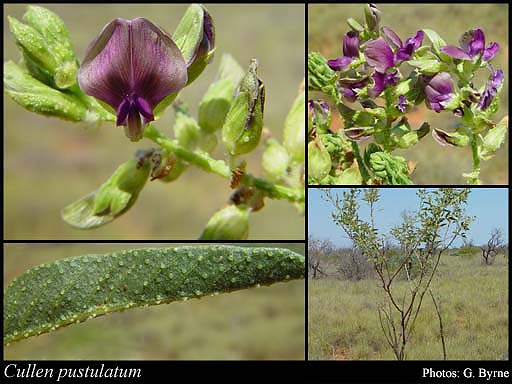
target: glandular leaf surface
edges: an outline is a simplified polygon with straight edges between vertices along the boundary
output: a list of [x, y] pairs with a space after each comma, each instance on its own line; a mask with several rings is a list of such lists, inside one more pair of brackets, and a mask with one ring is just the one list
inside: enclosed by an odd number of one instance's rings
[[4, 344], [50, 331], [74, 323], [78, 323], [111, 312], [141, 306], [158, 304], [232, 291], [259, 285], [267, 285], [277, 282], [305, 278], [305, 257], [287, 249], [258, 247], [252, 248], [218, 245], [169, 248], [153, 248], [129, 250], [102, 255], [87, 255], [63, 259], [52, 263], [36, 266], [14, 279], [4, 291]]

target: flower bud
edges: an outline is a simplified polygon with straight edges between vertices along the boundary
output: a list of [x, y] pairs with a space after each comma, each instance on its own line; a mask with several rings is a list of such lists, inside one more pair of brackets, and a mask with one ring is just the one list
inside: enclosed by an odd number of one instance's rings
[[203, 6], [195, 4], [191, 4], [188, 8], [175, 31], [172, 38], [180, 50], [184, 58], [187, 65], [188, 79], [187, 84], [189, 84], [199, 76], [205, 68], [208, 63], [212, 60], [215, 49], [215, 30], [212, 18]]
[[266, 144], [263, 154], [262, 161], [262, 165], [266, 175], [273, 181], [277, 181], [286, 176], [287, 170], [290, 160], [289, 154], [285, 148], [277, 141], [273, 139], [269, 139]]
[[234, 92], [244, 75], [244, 71], [231, 55], [225, 53], [222, 57], [217, 81], [210, 85], [199, 106], [198, 121], [201, 129], [207, 132], [214, 132], [222, 128], [224, 121], [233, 99]]
[[78, 98], [73, 95], [61, 92], [46, 85], [31, 76], [15, 64], [7, 61], [4, 65], [4, 84], [7, 94], [17, 103], [23, 107], [33, 112], [48, 116], [53, 116], [72, 121], [81, 121], [86, 119], [91, 119], [90, 113], [88, 113], [87, 108]]
[[158, 179], [159, 180], [166, 183], [174, 181], [187, 169], [189, 165], [185, 162], [181, 160], [178, 160], [172, 167], [168, 174], [167, 175], [163, 177]]
[[470, 138], [466, 132], [461, 131], [449, 132], [449, 133], [439, 129], [435, 128], [432, 131], [432, 136], [437, 142], [443, 146], [462, 147], [467, 146], [470, 142]]
[[71, 45], [68, 31], [62, 19], [52, 12], [42, 7], [36, 6], [29, 6], [23, 17], [25, 24], [20, 22], [14, 18], [8, 17], [11, 30], [23, 55], [23, 60], [31, 75], [48, 85], [65, 90], [77, 84], [78, 62]]
[[235, 97], [227, 114], [222, 130], [222, 140], [229, 153], [234, 156], [244, 154], [250, 152], [256, 148], [260, 140], [263, 124], [263, 119], [265, 92], [263, 83], [257, 76], [257, 62], [254, 58], [251, 62], [249, 69], [240, 83]]
[[379, 24], [381, 16], [381, 11], [379, 11], [375, 5], [370, 3], [370, 4], [366, 5], [364, 8], [365, 17], [368, 28], [371, 31], [377, 31], [379, 28]]
[[199, 239], [202, 240], [244, 240], [248, 238], [249, 230], [249, 214], [250, 210], [245, 206], [230, 205], [215, 213], [210, 219]]
[[332, 165], [331, 160], [329, 153], [323, 145], [320, 140], [313, 140], [308, 145], [308, 178], [312, 179], [314, 183], [315, 182], [319, 181], [326, 177], [329, 173]]
[[135, 202], [140, 192], [144, 186], [148, 178], [150, 171], [150, 164], [144, 158], [142, 162], [136, 159], [131, 159], [120, 166], [108, 180], [96, 191], [69, 205], [64, 208], [61, 213], [63, 220], [73, 227], [84, 229], [98, 227], [108, 223], [126, 212]]
[[300, 92], [293, 104], [287, 116], [284, 124], [283, 141], [284, 146], [287, 150], [293, 160], [299, 162], [303, 162], [305, 158], [304, 150], [305, 146], [305, 132], [306, 130], [304, 117], [305, 117], [305, 92]]

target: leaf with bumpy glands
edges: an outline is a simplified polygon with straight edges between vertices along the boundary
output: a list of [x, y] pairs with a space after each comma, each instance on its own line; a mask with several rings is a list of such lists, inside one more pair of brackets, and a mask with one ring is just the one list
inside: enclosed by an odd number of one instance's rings
[[261, 285], [268, 285], [278, 282], [304, 278], [305, 260], [303, 256], [287, 249], [258, 247], [248, 248], [234, 246], [209, 245], [172, 248], [155, 248], [128, 250], [102, 255], [87, 255], [69, 258], [34, 267], [13, 280], [4, 291], [4, 344], [48, 332], [70, 324], [77, 323], [116, 311], [122, 311], [129, 308], [160, 304], [228, 292]]

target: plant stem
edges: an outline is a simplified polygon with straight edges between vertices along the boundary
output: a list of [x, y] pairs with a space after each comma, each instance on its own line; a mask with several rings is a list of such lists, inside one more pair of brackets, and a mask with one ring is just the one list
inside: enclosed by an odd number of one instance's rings
[[[231, 169], [225, 161], [215, 159], [205, 152], [195, 152], [181, 146], [177, 141], [169, 138], [164, 135], [152, 124], [148, 124], [144, 131], [144, 136], [178, 157], [210, 173], [216, 174], [226, 179], [231, 179]], [[285, 199], [294, 202], [304, 202], [305, 197], [303, 189], [295, 189], [275, 184], [263, 179], [258, 178], [246, 172], [241, 181], [242, 185], [253, 186], [262, 191], [270, 198], [279, 199]]]
[[368, 182], [370, 180], [370, 176], [365, 166], [362, 158], [360, 154], [359, 146], [356, 142], [352, 141], [351, 142], [351, 146], [357, 161], [360, 172], [364, 183]]
[[480, 159], [478, 155], [477, 137], [473, 133], [473, 136], [471, 142], [473, 161], [473, 169], [471, 181], [472, 184], [479, 184], [480, 182], [479, 178], [480, 168]]

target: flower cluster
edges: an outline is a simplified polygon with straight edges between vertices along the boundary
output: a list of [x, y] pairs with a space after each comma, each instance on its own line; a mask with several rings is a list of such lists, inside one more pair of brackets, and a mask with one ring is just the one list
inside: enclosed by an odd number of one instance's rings
[[[380, 26], [381, 13], [373, 3], [365, 6], [366, 23], [364, 27], [352, 18], [347, 21], [351, 29], [344, 35], [341, 56], [328, 60], [322, 60], [322, 55], [315, 52], [308, 54], [309, 89], [310, 93], [309, 182], [317, 184], [394, 184], [398, 179], [405, 183], [412, 183], [410, 176], [416, 166], [402, 157], [390, 155], [396, 149], [405, 149], [417, 144], [431, 129], [426, 121], [417, 131], [410, 128], [406, 114], [424, 101], [426, 107], [436, 112], [449, 111], [460, 120], [458, 126], [452, 133], [434, 127], [431, 134], [440, 144], [460, 147], [470, 145], [473, 153], [473, 172], [464, 175], [472, 183], [479, 183], [480, 160], [486, 160], [503, 144], [507, 128], [506, 119], [496, 124], [491, 118], [498, 108], [498, 94], [503, 84], [504, 73], [489, 63], [499, 51], [499, 44], [493, 41], [486, 46], [484, 32], [478, 28], [465, 32], [459, 40], [460, 47], [448, 45], [436, 32], [429, 29], [420, 29], [404, 40], [388, 26]], [[334, 113], [333, 106], [340, 115], [344, 126], [343, 131], [331, 132], [323, 116]], [[482, 87], [476, 88], [472, 79], [480, 69], [489, 70], [489, 79]], [[360, 153], [359, 142], [374, 137], [371, 149], [367, 146], [365, 153]], [[333, 152], [338, 159], [352, 158], [352, 163], [334, 161]], [[371, 159], [379, 157], [378, 173], [374, 172], [375, 164]], [[333, 140], [340, 143], [337, 148], [332, 148]], [[387, 154], [375, 156], [380, 152]]]

